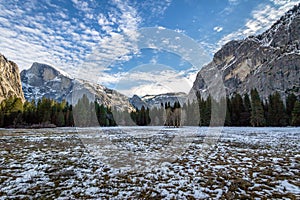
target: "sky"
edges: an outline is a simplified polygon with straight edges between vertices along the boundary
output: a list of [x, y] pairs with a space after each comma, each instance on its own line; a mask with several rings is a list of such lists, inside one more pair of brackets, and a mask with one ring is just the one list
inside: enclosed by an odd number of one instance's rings
[[287, 11], [300, 2], [295, 0], [165, 0], [82, 0], [0, 0], [0, 53], [16, 63], [21, 70], [30, 68], [33, 62], [45, 63], [65, 72], [72, 77], [89, 80], [119, 91], [129, 96], [136, 94], [140, 96], [172, 92], [189, 92], [198, 71], [212, 59], [214, 53], [230, 40], [241, 39], [261, 33], [271, 26]]

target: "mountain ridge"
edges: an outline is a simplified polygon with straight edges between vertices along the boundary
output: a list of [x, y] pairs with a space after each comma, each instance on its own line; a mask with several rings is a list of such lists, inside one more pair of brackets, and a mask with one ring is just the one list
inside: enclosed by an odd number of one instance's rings
[[24, 93], [27, 100], [36, 100], [40, 99], [44, 97], [52, 99], [59, 101], [65, 100], [74, 105], [77, 104], [78, 100], [85, 94], [89, 99], [91, 101], [95, 101], [106, 106], [112, 107], [118, 110], [132, 110], [134, 109], [130, 104], [126, 96], [114, 90], [110, 89], [98, 84], [92, 83], [86, 80], [72, 78], [66, 75], [59, 70], [49, 65], [35, 62], [30, 69], [21, 71], [21, 76], [22, 84]]
[[163, 105], [167, 102], [170, 102], [171, 105], [178, 101], [181, 105], [183, 105], [187, 99], [187, 94], [183, 92], [167, 92], [169, 93], [165, 93], [154, 95], [145, 95], [141, 97], [140, 97], [136, 95], [129, 99], [130, 103], [136, 108], [140, 109], [143, 105], [146, 108], [152, 108], [157, 107], [155, 108], [160, 108], [162, 103]]
[[262, 34], [255, 36], [250, 36], [242, 40], [234, 40], [227, 43], [218, 51], [215, 53], [211, 62], [203, 67], [198, 73], [190, 93], [199, 92], [205, 99], [212, 91], [208, 90], [214, 84], [215, 76], [218, 72], [222, 77], [223, 83], [218, 83], [220, 87], [224, 86], [227, 95], [231, 95], [235, 93], [243, 94], [250, 93], [251, 89], [256, 88], [263, 99], [267, 99], [269, 95], [277, 91], [284, 98], [292, 92], [299, 97], [300, 91], [300, 28], [300, 4], [289, 11], [267, 30]]

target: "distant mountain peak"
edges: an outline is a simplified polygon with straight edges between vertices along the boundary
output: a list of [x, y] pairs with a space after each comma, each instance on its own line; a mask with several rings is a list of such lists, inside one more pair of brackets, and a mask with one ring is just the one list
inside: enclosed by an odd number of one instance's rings
[[52, 66], [48, 64], [36, 62], [34, 62], [29, 70], [36, 73], [36, 72], [40, 71], [40, 72], [45, 70], [49, 70], [53, 71], [56, 75], [60, 75], [58, 74], [71, 78], [71, 76], [62, 70], [53, 66]]
[[64, 99], [72, 104], [76, 104], [81, 97], [86, 94], [90, 101], [99, 101], [97, 102], [106, 106], [113, 107], [119, 110], [133, 110], [133, 108], [129, 102], [126, 96], [116, 91], [107, 88], [101, 85], [90, 82], [86, 80], [71, 78], [62, 71], [55, 68], [49, 65], [35, 62], [30, 69], [21, 71], [21, 77], [24, 94], [27, 100], [36, 100], [40, 99], [44, 97], [60, 101]]
[[152, 95], [146, 95], [142, 97], [135, 95], [131, 98], [130, 99], [130, 103], [135, 107], [139, 109], [143, 106], [146, 107], [150, 108], [157, 107], [157, 108], [162, 106], [160, 105], [163, 104], [163, 105], [168, 102], [172, 105], [176, 102], [180, 102], [180, 103], [182, 106], [185, 102], [187, 98], [187, 94], [183, 92], [171, 92], [167, 93]]

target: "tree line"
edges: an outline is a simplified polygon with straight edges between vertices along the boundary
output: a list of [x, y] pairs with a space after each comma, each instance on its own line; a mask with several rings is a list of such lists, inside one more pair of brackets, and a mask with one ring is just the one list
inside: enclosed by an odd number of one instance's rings
[[22, 103], [21, 99], [16, 97], [10, 97], [7, 99], [2, 101], [0, 105], [0, 127], [39, 127], [70, 126], [74, 126], [73, 113], [73, 107], [69, 103], [64, 100], [60, 102], [50, 99], [44, 97], [36, 102], [33, 100], [30, 102], [26, 101], [25, 103]]
[[75, 125], [80, 127], [111, 126], [115, 126], [117, 125], [113, 116], [113, 115], [112, 111], [110, 107], [107, 107], [102, 104], [99, 104], [97, 100], [91, 102], [85, 94], [78, 101], [73, 110], [74, 117], [74, 121]]
[[300, 108], [299, 106], [300, 102], [294, 94], [288, 95], [284, 102], [280, 94], [276, 92], [270, 95], [267, 100], [263, 101], [260, 97], [258, 92], [256, 89], [252, 89], [250, 93], [250, 98], [246, 93], [243, 98], [238, 94], [236, 94], [229, 100], [228, 105], [228, 111], [230, 118], [227, 122], [227, 125], [236, 126], [281, 126], [300, 126]]
[[[226, 114], [224, 124], [226, 126], [253, 126], [257, 127], [268, 126], [300, 126], [300, 102], [294, 94], [289, 94], [285, 100], [285, 104], [278, 91], [270, 95], [269, 95], [268, 99], [264, 101], [260, 98], [258, 91], [256, 89], [252, 89], [249, 96], [247, 93], [242, 96], [237, 93], [234, 94], [230, 97], [226, 97]], [[198, 104], [199, 108], [200, 117], [198, 125], [202, 126], [206, 126], [210, 125], [210, 122], [212, 111], [218, 111], [218, 105], [222, 105], [222, 102], [216, 103], [215, 102], [216, 108], [211, 107], [214, 100], [209, 96], [205, 101], [198, 92], [197, 97], [197, 102], [193, 102], [192, 104]], [[195, 105], [191, 106], [189, 105], [184, 105], [184, 109], [186, 109], [189, 113], [189, 107], [195, 108]], [[188, 123], [193, 124], [193, 119], [187, 119]], [[187, 117], [191, 118], [195, 113], [189, 114], [188, 112]], [[224, 102], [224, 99], [219, 100]]]
[[[242, 96], [240, 94], [236, 93], [230, 97], [222, 98], [221, 100], [217, 101], [210, 96], [205, 99], [201, 97], [200, 93], [196, 93], [197, 99], [192, 102], [188, 101], [182, 105], [178, 102], [175, 102], [172, 106], [169, 101], [161, 105], [161, 107], [155, 107], [150, 110], [146, 109], [150, 119], [149, 121], [149, 125], [172, 126], [178, 127], [183, 125], [186, 126], [217, 126], [221, 125], [230, 126], [252, 126], [256, 127], [269, 126], [277, 126], [281, 127], [286, 126], [300, 126], [300, 100], [293, 94], [288, 95], [284, 102], [280, 94], [276, 92], [270, 95], [267, 100], [262, 100], [259, 95], [258, 91], [256, 89], [252, 89], [249, 96], [247, 93]], [[140, 125], [148, 125], [148, 124], [137, 124]], [[226, 108], [223, 108], [224, 104]]]
[[[229, 97], [223, 98], [218, 102], [210, 96], [204, 99], [198, 92], [197, 97], [193, 102], [188, 101], [182, 105], [178, 102], [171, 103], [167, 102], [159, 107], [154, 107], [150, 109], [143, 106], [130, 112], [117, 110], [98, 103], [98, 101], [91, 102], [85, 94], [80, 98], [75, 106], [70, 105], [66, 100], [59, 102], [51, 99], [43, 98], [36, 102], [34, 101], [22, 103], [21, 99], [16, 97], [11, 97], [1, 102], [0, 107], [0, 127], [44, 127], [50, 125], [61, 127], [64, 126], [80, 126], [84, 127], [95, 126], [111, 126], [122, 125], [127, 126], [136, 125], [143, 126], [147, 125], [158, 126], [172, 126], [176, 127], [183, 126], [204, 126], [215, 125], [236, 126], [300, 126], [300, 102], [294, 94], [289, 94], [284, 102], [278, 92], [271, 94], [268, 99], [263, 101], [260, 97], [257, 89], [252, 89], [249, 96], [247, 93], [242, 96], [236, 93]], [[222, 105], [226, 105], [226, 113], [223, 113]]]
[[10, 97], [7, 99], [2, 101], [0, 105], [0, 127], [15, 127], [13, 128], [22, 127], [36, 128], [51, 127], [65, 127], [80, 126], [84, 127], [93, 126], [116, 126], [111, 110], [103, 105], [96, 102], [90, 102], [86, 95], [83, 96], [74, 107], [64, 100], [60, 102], [50, 99], [44, 97], [36, 102], [33, 100], [29, 102], [22, 103], [21, 99], [16, 97]]

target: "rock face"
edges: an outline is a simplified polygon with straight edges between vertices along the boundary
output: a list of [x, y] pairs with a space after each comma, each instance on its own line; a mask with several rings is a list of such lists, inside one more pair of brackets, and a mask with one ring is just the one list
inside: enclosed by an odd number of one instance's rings
[[177, 92], [179, 93], [168, 93], [156, 95], [146, 95], [142, 97], [141, 98], [136, 95], [134, 95], [131, 99], [130, 97], [130, 102], [134, 107], [139, 109], [143, 106], [146, 108], [155, 108], [153, 107], [159, 108], [161, 107], [161, 103], [163, 103], [163, 106], [166, 102], [170, 102], [171, 106], [172, 105], [177, 101], [179, 101], [182, 106], [186, 101], [187, 97], [187, 94], [182, 92]]
[[7, 60], [1, 53], [0, 56], [0, 102], [5, 99], [12, 96], [15, 96], [19, 98], [24, 102], [25, 100], [24, 95], [22, 89], [21, 81], [18, 67], [14, 62]]
[[101, 85], [96, 84], [83, 80], [71, 78], [67, 75], [51, 66], [44, 64], [37, 63], [33, 63], [32, 67], [27, 70], [23, 70], [21, 73], [21, 77], [25, 98], [30, 101], [34, 99], [36, 101], [41, 98], [44, 97], [57, 100], [58, 101], [66, 100], [73, 105], [77, 104], [78, 100], [85, 94], [91, 101], [97, 100], [96, 101], [101, 104], [112, 107], [118, 110], [133, 110], [133, 108], [129, 102], [128, 98], [120, 93], [114, 90], [109, 89]]
[[129, 99], [129, 101], [131, 104], [132, 105], [136, 108], [141, 109], [142, 105], [143, 106], [146, 108], [150, 106], [139, 97], [140, 96], [134, 95], [133, 97]]
[[60, 101], [63, 99], [66, 99], [70, 97], [71, 92], [74, 85], [74, 80], [64, 75], [54, 68], [48, 65], [37, 63], [33, 63], [30, 69], [21, 71], [21, 77], [25, 98], [30, 101], [34, 99], [37, 100], [43, 97], [54, 99]]
[[[210, 93], [209, 88], [219, 84], [220, 88], [225, 86], [226, 94], [230, 95], [236, 92], [242, 94], [249, 93], [251, 89], [256, 88], [263, 99], [267, 99], [269, 95], [278, 91], [284, 99], [288, 94], [293, 93], [300, 96], [300, 4], [289, 11], [283, 16], [269, 29], [263, 33], [257, 36], [251, 36], [243, 40], [227, 42], [214, 56], [212, 61], [208, 65], [204, 66], [198, 74], [191, 91], [199, 91], [205, 97]], [[217, 73], [222, 76], [222, 83], [215, 83]]]

